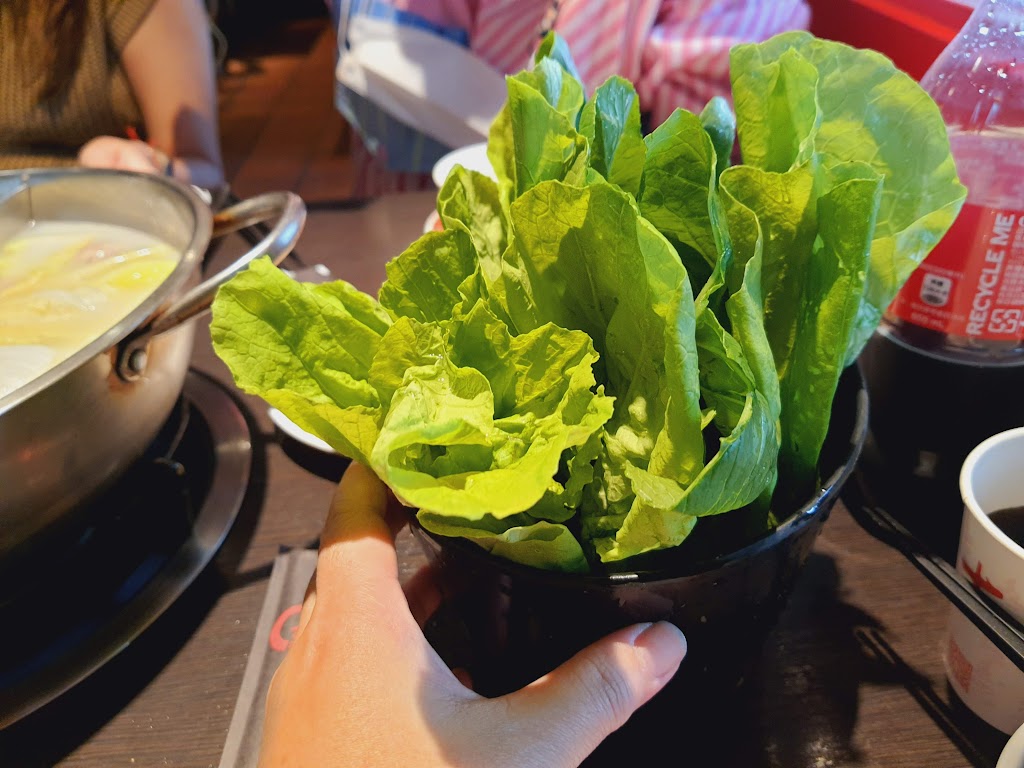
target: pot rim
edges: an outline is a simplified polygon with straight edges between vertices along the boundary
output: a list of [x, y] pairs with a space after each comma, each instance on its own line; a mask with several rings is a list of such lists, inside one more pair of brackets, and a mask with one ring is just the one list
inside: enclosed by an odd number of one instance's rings
[[193, 221], [192, 235], [173, 271], [152, 293], [105, 332], [38, 377], [0, 398], [0, 415], [10, 411], [67, 376], [91, 359], [112, 349], [164, 307], [179, 292], [198, 266], [209, 242], [212, 231], [212, 214], [207, 204], [190, 186], [169, 177], [123, 170], [79, 168], [61, 168], [57, 169], [34, 169], [0, 172], [0, 184], [16, 176], [25, 180], [6, 200], [25, 189], [72, 176], [89, 177], [127, 177], [150, 184], [180, 198], [191, 210]]
[[497, 557], [467, 539], [434, 534], [423, 527], [414, 515], [410, 524], [443, 548], [453, 549], [493, 568], [495, 563], [500, 563], [500, 570], [512, 577], [557, 584], [559, 588], [605, 588], [610, 585], [655, 583], [704, 574], [732, 565], [775, 547], [779, 542], [793, 535], [808, 524], [824, 510], [830, 509], [845, 483], [851, 475], [858, 460], [868, 432], [868, 393], [859, 363], [848, 367], [844, 373], [853, 377], [853, 405], [855, 409], [854, 422], [850, 433], [846, 457], [810, 499], [782, 522], [769, 534], [739, 549], [708, 559], [694, 562], [690, 567], [671, 571], [654, 569], [603, 573], [569, 573], [538, 568]]

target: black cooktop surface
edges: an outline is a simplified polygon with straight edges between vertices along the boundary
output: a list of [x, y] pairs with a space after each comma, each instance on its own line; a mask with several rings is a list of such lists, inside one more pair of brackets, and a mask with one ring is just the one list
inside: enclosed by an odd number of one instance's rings
[[180, 401], [146, 454], [109, 490], [73, 516], [78, 521], [11, 573], [5, 571], [0, 588], [0, 728], [10, 725], [70, 688], [113, 657], [166, 610], [212, 559], [233, 525], [248, 487], [252, 465], [251, 433], [241, 409], [220, 385], [196, 371], [189, 371]]

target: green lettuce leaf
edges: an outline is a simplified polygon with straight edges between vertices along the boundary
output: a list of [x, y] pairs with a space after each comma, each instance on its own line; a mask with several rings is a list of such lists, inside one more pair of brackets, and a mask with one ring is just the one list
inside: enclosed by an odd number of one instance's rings
[[716, 157], [716, 178], [720, 176], [723, 170], [729, 166], [736, 137], [736, 118], [727, 100], [720, 96], [714, 96], [707, 104], [700, 114], [700, 121], [712, 142]]
[[746, 247], [761, 251], [765, 335], [772, 349], [778, 376], [781, 411], [781, 433], [780, 468], [789, 485], [789, 493], [806, 492], [816, 479], [817, 460], [828, 428], [832, 399], [845, 363], [847, 345], [861, 300], [881, 188], [881, 179], [845, 181], [816, 198], [817, 188], [808, 164], [784, 173], [771, 173], [747, 167], [733, 167], [722, 175], [722, 189], [731, 230]]
[[530, 511], [531, 517], [556, 522], [564, 522], [576, 516], [586, 488], [593, 481], [595, 473], [594, 464], [601, 452], [601, 432], [595, 432], [584, 444], [565, 453], [559, 470], [544, 496]]
[[620, 77], [612, 77], [597, 89], [592, 100], [584, 106], [580, 115], [579, 131], [588, 139], [590, 150], [590, 166], [597, 171], [607, 180], [635, 197], [639, 194], [646, 149], [641, 133], [640, 120], [639, 98], [631, 83]]
[[[446, 230], [460, 229], [470, 236], [482, 269], [491, 275], [500, 270], [501, 259], [508, 245], [508, 224], [501, 202], [500, 190], [494, 180], [480, 173], [456, 166], [449, 175], [438, 196], [437, 210]], [[474, 270], [469, 269], [467, 275]]]
[[727, 169], [721, 177], [721, 194], [730, 232], [742, 242], [746, 251], [761, 250], [761, 293], [765, 334], [772, 350], [778, 377], [784, 380], [788, 375], [794, 348], [798, 340], [799, 303], [796, 298], [802, 290], [804, 278], [812, 267], [813, 246], [817, 233], [816, 207], [814, 203], [814, 180], [809, 168], [803, 167], [783, 173], [774, 173], [743, 165]]
[[545, 59], [550, 59], [558, 64], [576, 81], [583, 82], [570, 50], [564, 38], [553, 32], [549, 32], [545, 36], [535, 54], [534, 61], [535, 65]]
[[[583, 188], [552, 182], [535, 187], [512, 204], [511, 220], [524, 261], [532, 272], [540, 306], [549, 308], [549, 319], [559, 326], [580, 329], [593, 339], [604, 366], [598, 371], [616, 401], [615, 414], [606, 428], [605, 446], [597, 472], [606, 493], [582, 513], [585, 530], [592, 534], [612, 531], [629, 513], [633, 495], [627, 473], [633, 468], [686, 485], [702, 471], [704, 454], [693, 301], [686, 272], [670, 244], [636, 210], [628, 195], [602, 180]], [[537, 226], [544, 210], [559, 210], [558, 218]], [[679, 517], [675, 510], [667, 507], [657, 511], [668, 518]], [[626, 557], [634, 553], [623, 547], [609, 557]], [[602, 257], [609, 252], [616, 253], [615, 261]]]
[[638, 201], [641, 213], [673, 244], [685, 266], [695, 290], [703, 286], [718, 260], [720, 251], [724, 244], [721, 240], [722, 228], [712, 203], [716, 180], [717, 158], [712, 140], [697, 117], [691, 113], [677, 108], [667, 120], [644, 139], [646, 150], [643, 184]]
[[587, 143], [585, 138], [577, 132], [573, 120], [557, 110], [535, 89], [513, 78], [509, 82], [509, 98], [507, 106], [512, 124], [513, 168], [513, 188], [515, 198], [545, 180], [565, 180], [571, 183], [583, 184], [587, 165]]
[[506, 527], [505, 521], [495, 530], [487, 530], [486, 525], [475, 526], [450, 517], [437, 515], [421, 510], [416, 516], [422, 526], [435, 534], [452, 537], [464, 537], [496, 556], [537, 568], [567, 572], [588, 572], [589, 565], [582, 547], [579, 542], [566, 526], [541, 520], [534, 521], [524, 514], [523, 524]]
[[[612, 416], [612, 400], [596, 387], [592, 368], [597, 356], [587, 335], [548, 325], [516, 337], [479, 301], [466, 316], [436, 328], [436, 340], [422, 355], [422, 363], [407, 368], [402, 385], [396, 390], [371, 456], [372, 467], [407, 505], [455, 519], [479, 520], [488, 515], [499, 520], [528, 510], [544, 496], [566, 450], [582, 445]], [[379, 354], [413, 359], [417, 351], [400, 347], [406, 336], [387, 338]]]
[[804, 499], [817, 478], [817, 461], [828, 430], [831, 402], [842, 371], [846, 366], [845, 352], [856, 322], [867, 273], [875, 221], [882, 191], [881, 179], [847, 181], [826, 192], [817, 200], [818, 236], [813, 269], [805, 276], [798, 325], [799, 342], [795, 347], [787, 378], [781, 382], [788, 415], [783, 450], [780, 456], [781, 469], [794, 483], [793, 493]]
[[[490, 308], [516, 334], [532, 330], [540, 325], [530, 279], [516, 250], [509, 245], [508, 219], [499, 188], [487, 177], [456, 167], [449, 176], [439, 195], [438, 207], [446, 229], [461, 231], [471, 236], [472, 248], [463, 237], [452, 241], [459, 249], [446, 268], [451, 275], [440, 283], [456, 286], [447, 290], [444, 313], [448, 317], [462, 300], [471, 304], [481, 298], [488, 298]], [[418, 264], [422, 252], [415, 243], [396, 260], [405, 265], [388, 269], [395, 274], [397, 285], [385, 284], [382, 294], [395, 295], [395, 299], [385, 296], [384, 301], [389, 307], [399, 299], [396, 294], [409, 293], [398, 276], [407, 269], [414, 289], [418, 281], [429, 283], [434, 280], [428, 271], [431, 258], [428, 253], [424, 264]], [[431, 293], [442, 288], [431, 288]]]
[[507, 78], [508, 100], [492, 125], [489, 133], [488, 157], [496, 173], [506, 204], [544, 180], [563, 180], [581, 185], [586, 179], [588, 151], [587, 141], [577, 130], [578, 119], [585, 97], [582, 85], [552, 58], [541, 58], [534, 68]]
[[[698, 472], [703, 458], [692, 300], [685, 271], [670, 245], [636, 211], [627, 195], [604, 181], [581, 189], [553, 181], [534, 188], [512, 206], [511, 220], [524, 261], [530, 271], [538, 305], [548, 310], [546, 319], [561, 327], [582, 330], [592, 339], [601, 359], [597, 369], [609, 393], [617, 398], [615, 428], [628, 427], [637, 454], [649, 460], [662, 429], [668, 424], [676, 431], [672, 450], [664, 449], [666, 470], [684, 477]], [[560, 211], [556, 220], [542, 215], [548, 210]], [[617, 254], [615, 260], [604, 257], [609, 252]]]
[[737, 46], [731, 52], [730, 69], [744, 162], [769, 171], [784, 172], [810, 161], [814, 171], [852, 163], [863, 165], [884, 180], [871, 250], [867, 281], [844, 353], [846, 365], [856, 358], [900, 287], [953, 223], [966, 197], [966, 189], [959, 183], [943, 120], [935, 103], [919, 85], [880, 54], [816, 38], [804, 31], [776, 36], [763, 44]]
[[369, 369], [392, 320], [375, 301], [345, 282], [312, 285], [300, 284], [281, 273], [266, 256], [257, 260], [219, 290], [212, 308], [211, 335], [215, 350], [230, 368], [237, 386], [264, 399], [304, 429], [316, 435], [342, 453], [367, 464], [384, 414], [379, 394], [368, 381]]
[[470, 234], [464, 229], [453, 228], [425, 234], [398, 257], [386, 265], [387, 279], [379, 293], [380, 305], [395, 317], [408, 317], [424, 322], [440, 322], [451, 318], [455, 306], [461, 304], [464, 299], [465, 282], [477, 272], [480, 259]]
[[[680, 543], [691, 533], [699, 517], [721, 514], [743, 507], [760, 499], [765, 506], [775, 484], [779, 441], [778, 426], [779, 408], [777, 387], [767, 389], [775, 398], [771, 402], [757, 386], [757, 379], [747, 361], [745, 347], [758, 357], [762, 376], [772, 374], [770, 350], [762, 333], [753, 333], [744, 346], [728, 333], [708, 306], [708, 295], [724, 288], [724, 278], [714, 276], [695, 303], [696, 319], [695, 341], [700, 363], [700, 393], [711, 410], [711, 418], [720, 436], [718, 450], [690, 483], [681, 483], [674, 475], [661, 476], [623, 458], [623, 451], [610, 442], [612, 465], [619, 464], [629, 481], [634, 498], [628, 511], [619, 521], [615, 515], [604, 514], [596, 521], [591, 521], [587, 530], [594, 535], [596, 550], [602, 561], [611, 562]], [[747, 323], [745, 298], [747, 290], [741, 283], [741, 290], [734, 294], [737, 321]], [[757, 276], [755, 255], [747, 279], [753, 281]]]

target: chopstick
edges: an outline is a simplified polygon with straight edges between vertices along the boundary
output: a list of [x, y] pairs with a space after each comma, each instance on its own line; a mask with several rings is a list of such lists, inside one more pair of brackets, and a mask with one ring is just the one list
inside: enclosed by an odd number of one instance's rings
[[984, 600], [949, 562], [935, 554], [911, 532], [883, 508], [869, 503], [864, 497], [860, 477], [853, 477], [848, 485], [852, 497], [847, 505], [853, 515], [876, 531], [879, 536], [903, 555], [916, 567], [1015, 665], [1024, 672], [1024, 633], [1002, 609]]

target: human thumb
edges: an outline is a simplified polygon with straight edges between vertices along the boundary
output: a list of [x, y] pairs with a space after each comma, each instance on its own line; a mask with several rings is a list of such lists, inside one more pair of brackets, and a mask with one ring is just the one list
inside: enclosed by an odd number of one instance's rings
[[547, 675], [519, 691], [504, 697], [511, 711], [522, 717], [517, 727], [532, 733], [529, 751], [539, 750], [545, 754], [523, 755], [521, 765], [578, 765], [610, 734], [624, 724], [634, 712], [656, 694], [674, 675], [686, 653], [687, 645], [682, 632], [670, 622], [634, 625], [618, 631], [591, 645]]

